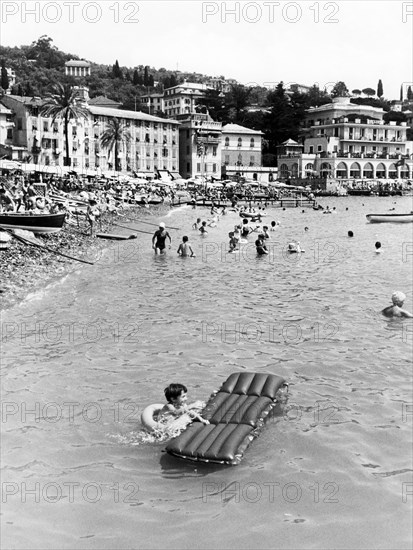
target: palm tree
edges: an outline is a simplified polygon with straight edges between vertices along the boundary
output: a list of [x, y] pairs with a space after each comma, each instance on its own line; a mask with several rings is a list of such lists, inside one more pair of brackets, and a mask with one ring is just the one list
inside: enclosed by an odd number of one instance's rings
[[124, 142], [129, 143], [131, 137], [129, 131], [121, 120], [115, 116], [108, 119], [106, 129], [100, 139], [102, 147], [106, 147], [110, 153], [114, 148], [115, 167], [115, 171], [120, 171], [121, 168], [118, 156], [119, 148]]
[[80, 105], [81, 96], [79, 90], [73, 89], [70, 85], [58, 83], [52, 87], [52, 92], [47, 98], [41, 109], [42, 116], [52, 116], [52, 124], [57, 119], [63, 119], [65, 142], [65, 153], [64, 166], [70, 166], [69, 141], [68, 131], [69, 121], [81, 118], [88, 118], [89, 113], [85, 106]]

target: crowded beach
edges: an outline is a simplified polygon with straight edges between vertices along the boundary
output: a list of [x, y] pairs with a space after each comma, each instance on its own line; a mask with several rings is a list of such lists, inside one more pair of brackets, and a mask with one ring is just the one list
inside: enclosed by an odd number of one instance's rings
[[[104, 177], [83, 177], [73, 172], [61, 177], [39, 172], [26, 173], [20, 169], [4, 170], [0, 182], [0, 250], [2, 260], [0, 270], [2, 283], [0, 293], [4, 308], [22, 299], [30, 292], [61, 276], [78, 263], [89, 263], [108, 243], [106, 239], [126, 238], [119, 234], [124, 227], [136, 232], [152, 234], [158, 225], [147, 221], [140, 229], [130, 227], [130, 220], [147, 220], [160, 209], [186, 205], [191, 208], [202, 207], [207, 214], [194, 220], [193, 227], [203, 235], [216, 226], [221, 216], [233, 211], [239, 213], [239, 220], [228, 234], [228, 253], [237, 253], [249, 236], [254, 238], [257, 254], [264, 255], [269, 253], [265, 243], [278, 222], [274, 220], [265, 220], [266, 208], [287, 208], [308, 207], [334, 214], [334, 209], [324, 208], [317, 203], [317, 190], [280, 182], [264, 183], [241, 179], [219, 181], [198, 176], [188, 179], [128, 177], [120, 174]], [[37, 231], [35, 226], [31, 232], [20, 229], [23, 217], [28, 221], [61, 215], [61, 227]], [[187, 240], [180, 245], [180, 254], [194, 256]], [[290, 253], [304, 252], [296, 241], [287, 244]], [[16, 228], [8, 223], [14, 213], [15, 218]]]

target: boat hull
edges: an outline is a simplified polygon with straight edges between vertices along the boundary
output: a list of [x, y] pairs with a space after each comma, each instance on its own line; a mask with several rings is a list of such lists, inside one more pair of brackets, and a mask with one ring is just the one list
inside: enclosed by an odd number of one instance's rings
[[369, 214], [365, 216], [370, 223], [413, 223], [413, 214]]
[[57, 214], [35, 214], [31, 215], [14, 213], [0, 214], [0, 226], [7, 229], [21, 229], [40, 234], [54, 233], [59, 232], [62, 228], [66, 215], [65, 213]]

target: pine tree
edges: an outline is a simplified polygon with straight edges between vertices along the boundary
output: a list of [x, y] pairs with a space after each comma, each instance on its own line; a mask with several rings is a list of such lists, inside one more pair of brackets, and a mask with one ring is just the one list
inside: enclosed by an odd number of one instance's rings
[[377, 87], [377, 95], [380, 99], [383, 95], [383, 86], [382, 81], [383, 80], [379, 79]]
[[135, 68], [133, 75], [133, 79], [132, 81], [135, 86], [139, 84], [139, 74], [137, 70]]
[[363, 93], [368, 96], [371, 97], [375, 95], [375, 90], [372, 88], [367, 87], [362, 90]]
[[400, 92], [400, 101], [403, 101], [403, 85], [401, 85]]
[[409, 86], [407, 92], [407, 98], [410, 102], [413, 98], [413, 92], [411, 86]]
[[0, 86], [3, 90], [7, 91], [9, 87], [9, 79], [5, 65], [4, 58], [1, 63], [1, 81]]
[[154, 79], [153, 75], [149, 75], [148, 82], [148, 86], [153, 87], [154, 85]]
[[145, 66], [144, 73], [144, 77], [143, 82], [144, 86], [149, 86], [149, 77], [148, 66]]
[[122, 71], [119, 66], [118, 60], [117, 59], [115, 63], [113, 66], [112, 70], [112, 74], [114, 78], [118, 78], [122, 79], [123, 78], [123, 74]]

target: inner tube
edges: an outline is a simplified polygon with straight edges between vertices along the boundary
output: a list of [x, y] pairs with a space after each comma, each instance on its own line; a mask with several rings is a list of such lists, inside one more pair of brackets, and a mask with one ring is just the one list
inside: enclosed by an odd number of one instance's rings
[[156, 419], [159, 413], [163, 408], [165, 404], [153, 404], [146, 407], [143, 411], [141, 415], [141, 422], [144, 427], [150, 432], [158, 428], [158, 423]]

